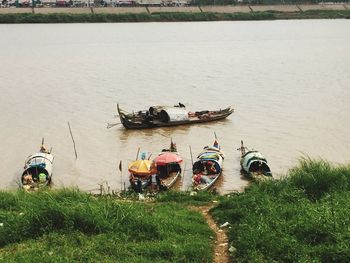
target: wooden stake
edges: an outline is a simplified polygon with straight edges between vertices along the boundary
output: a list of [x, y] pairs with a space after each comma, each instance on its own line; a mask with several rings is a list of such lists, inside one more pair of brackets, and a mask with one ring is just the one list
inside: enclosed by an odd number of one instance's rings
[[191, 145], [189, 146], [191, 157], [191, 161], [193, 167], [193, 158], [192, 154]]
[[76, 160], [78, 156], [77, 153], [76, 148], [75, 141], [73, 137], [73, 135], [71, 129], [70, 124], [68, 121], [68, 125], [70, 133], [73, 143], [75, 154], [76, 159], [75, 157]]
[[112, 124], [108, 123], [106, 128], [109, 129], [117, 125], [118, 125], [122, 123], [118, 123]]
[[137, 152], [136, 159], [137, 161], [139, 153], [140, 149], [140, 147], [139, 147]]
[[121, 186], [121, 190], [122, 192], [123, 184], [123, 180], [122, 165], [122, 160], [120, 160], [119, 167], [119, 168], [121, 175], [121, 185], [120, 188]]

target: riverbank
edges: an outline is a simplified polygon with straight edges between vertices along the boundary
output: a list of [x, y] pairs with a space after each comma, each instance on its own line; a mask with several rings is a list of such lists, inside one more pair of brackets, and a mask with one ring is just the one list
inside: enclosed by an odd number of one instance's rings
[[305, 159], [300, 162], [299, 166], [291, 170], [286, 178], [276, 181], [269, 181], [253, 184], [243, 193], [232, 194], [222, 201], [212, 212], [213, 216], [218, 220], [219, 224], [227, 222], [232, 226], [228, 230], [228, 236], [235, 262], [350, 262], [349, 230], [350, 224], [350, 166], [334, 166], [324, 161], [316, 161]]
[[185, 7], [129, 7], [107, 8], [0, 8], [0, 23], [97, 23], [120, 22], [169, 22], [192, 21], [225, 21], [248, 20], [266, 20], [289, 19], [333, 19], [337, 18], [350, 19], [350, 5], [285, 5], [265, 6], [261, 5], [259, 6], [205, 6], [201, 7], [197, 6]]
[[[63, 260], [71, 262], [156, 262], [212, 262], [216, 249], [227, 249], [236, 262], [350, 262], [349, 238], [348, 231], [343, 231], [350, 228], [350, 166], [334, 166], [324, 161], [302, 160], [297, 168], [291, 169], [284, 179], [253, 183], [243, 192], [220, 196], [205, 191], [195, 194], [187, 192], [168, 192], [150, 195], [140, 201], [137, 195], [124, 193], [118, 196], [94, 196], [75, 190], [42, 191], [30, 193], [20, 191], [10, 192], [0, 192], [0, 262], [59, 262]], [[215, 205], [211, 212], [216, 222], [216, 226], [210, 217], [206, 216], [209, 208]], [[228, 243], [224, 237], [218, 238], [218, 233], [228, 231]], [[220, 258], [218, 262], [227, 262]]]
[[[185, 207], [181, 203], [167, 202], [153, 202], [149, 199], [143, 202], [136, 201], [131, 195], [126, 199], [108, 196], [96, 197], [74, 190], [60, 190], [29, 193], [19, 191], [13, 192], [0, 192], [0, 262], [144, 262], [211, 262], [213, 257], [214, 233], [209, 227], [200, 212], [194, 211]], [[203, 202], [194, 198], [190, 203], [199, 205]]]

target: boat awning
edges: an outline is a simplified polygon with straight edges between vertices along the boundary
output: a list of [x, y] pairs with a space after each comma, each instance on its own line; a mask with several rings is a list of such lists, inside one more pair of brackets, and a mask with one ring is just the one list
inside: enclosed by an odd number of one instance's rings
[[178, 107], [175, 107], [166, 109], [165, 110], [168, 114], [170, 118], [170, 121], [177, 121], [184, 120], [188, 120], [188, 112], [183, 108]]
[[245, 171], [249, 171], [250, 167], [251, 164], [255, 161], [260, 161], [267, 164], [267, 162], [263, 155], [260, 152], [256, 151], [251, 151], [244, 155], [242, 163], [242, 166]]
[[177, 154], [170, 152], [166, 152], [162, 153], [155, 158], [154, 161], [158, 166], [163, 166], [170, 163], [179, 163], [183, 161], [183, 159]]
[[32, 169], [36, 169], [40, 168], [41, 169], [45, 169], [49, 175], [52, 173], [52, 166], [53, 160], [54, 158], [52, 154], [51, 154], [39, 152], [38, 153], [31, 155], [27, 158], [26, 163], [25, 161], [24, 174], [27, 170]]
[[154, 110], [158, 113], [161, 120], [161, 121], [165, 122], [172, 121], [179, 121], [188, 120], [188, 111], [184, 108], [180, 107], [162, 106], [155, 106], [151, 107], [153, 110], [151, 112]]
[[151, 174], [152, 172], [151, 168], [152, 162], [149, 160], [136, 160], [129, 165], [128, 169], [130, 173], [137, 174]]

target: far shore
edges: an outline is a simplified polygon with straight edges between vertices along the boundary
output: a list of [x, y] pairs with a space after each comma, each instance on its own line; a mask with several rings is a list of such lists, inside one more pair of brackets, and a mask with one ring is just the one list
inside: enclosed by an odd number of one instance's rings
[[33, 8], [29, 7], [25, 8], [0, 8], [0, 23], [89, 23], [112, 22], [169, 22], [192, 21], [223, 21], [246, 20], [265, 20], [288, 19], [321, 19], [350, 18], [350, 4], [320, 4], [316, 5], [255, 5], [201, 6], [165, 7], [145, 7], [141, 6], [133, 7], [91, 7], [71, 8], [45, 7]]

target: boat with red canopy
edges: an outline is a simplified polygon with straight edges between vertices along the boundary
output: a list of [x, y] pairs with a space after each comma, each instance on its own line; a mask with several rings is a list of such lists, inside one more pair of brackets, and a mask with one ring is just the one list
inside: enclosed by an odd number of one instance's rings
[[177, 151], [175, 142], [174, 144], [172, 141], [169, 149], [165, 149], [153, 160], [157, 171], [157, 175], [158, 179], [156, 178], [152, 182], [152, 184], [159, 187], [159, 190], [164, 190], [172, 187], [178, 179], [180, 177], [182, 169], [181, 166], [183, 159]]

